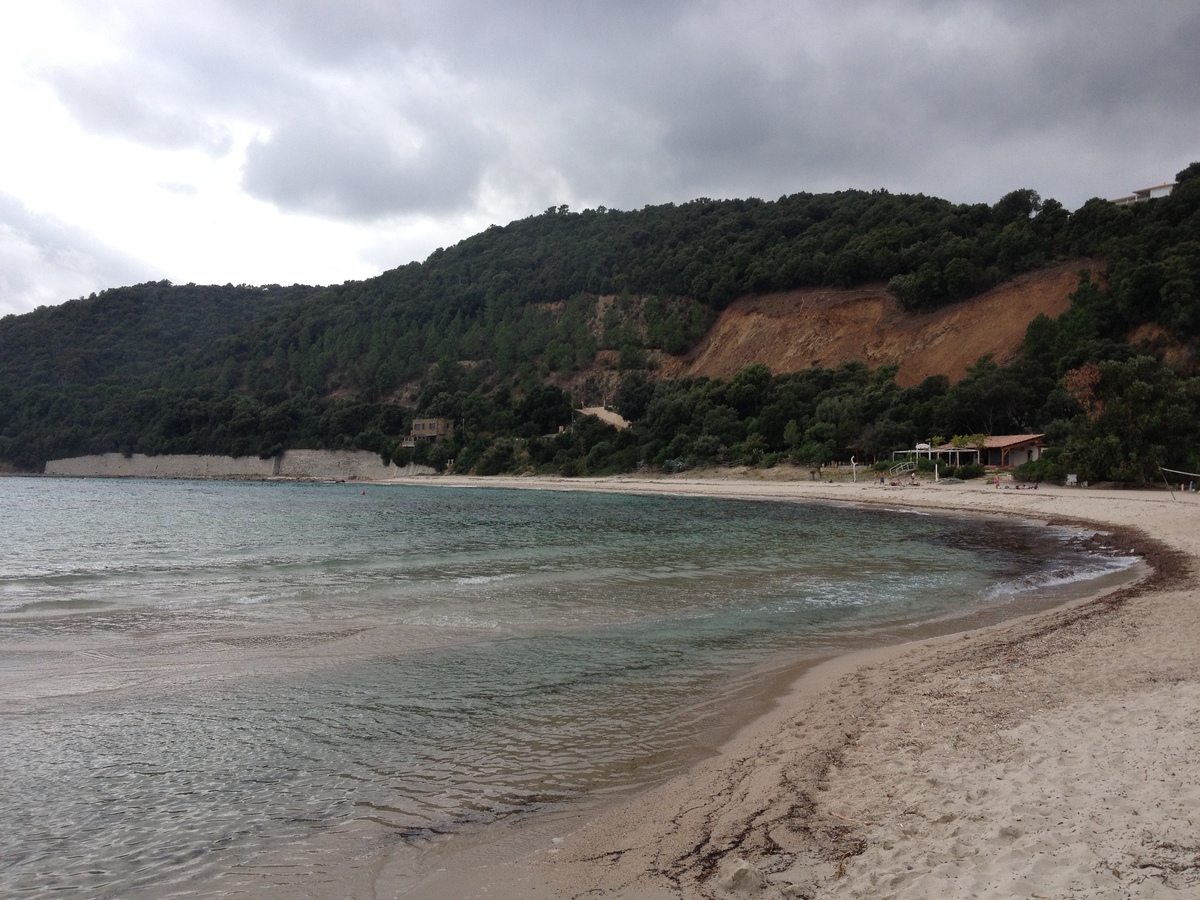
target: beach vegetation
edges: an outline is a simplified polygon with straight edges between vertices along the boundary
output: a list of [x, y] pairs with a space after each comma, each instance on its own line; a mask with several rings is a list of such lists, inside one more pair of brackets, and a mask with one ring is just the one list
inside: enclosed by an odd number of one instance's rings
[[1015, 478], [1021, 481], [1038, 483], [1043, 482], [1064, 482], [1067, 474], [1061, 460], [1061, 449], [1049, 449], [1040, 459], [1028, 461], [1015, 468], [1012, 473]]

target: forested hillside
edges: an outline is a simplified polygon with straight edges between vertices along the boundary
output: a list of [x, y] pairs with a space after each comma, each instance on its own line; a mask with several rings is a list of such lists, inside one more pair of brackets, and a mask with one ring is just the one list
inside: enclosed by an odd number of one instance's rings
[[[397, 445], [414, 413], [449, 415], [462, 423], [454, 443], [433, 448], [432, 464], [454, 457], [457, 470], [500, 471], [524, 467], [584, 473], [720, 462], [823, 461], [855, 453], [867, 458], [938, 435], [1045, 430], [1067, 464], [1093, 478], [1147, 478], [1165, 462], [1196, 471], [1198, 395], [1194, 369], [1200, 321], [1200, 164], [1181, 172], [1171, 197], [1122, 208], [1096, 199], [1072, 213], [1026, 189], [1012, 192], [994, 205], [955, 205], [935, 198], [855, 191], [744, 201], [701, 200], [634, 211], [549, 209], [543, 214], [487, 231], [377, 278], [325, 288], [139, 285], [0, 320], [0, 460], [34, 470], [47, 459], [93, 452], [206, 452], [268, 455], [286, 447], [364, 448], [404, 459]], [[1066, 314], [1032, 322], [1022, 352], [1006, 367], [983, 359], [958, 382], [937, 376], [901, 389], [894, 368], [821, 360], [803, 371], [774, 373], [755, 365], [729, 379], [661, 379], [655, 366], [696, 346], [725, 307], [739, 297], [801, 288], [882, 285], [906, 310], [935, 310], [1047, 265], [1082, 257], [1098, 260], [1105, 273], [1082, 277]], [[621, 380], [614, 402], [637, 427], [620, 434], [596, 423], [547, 440], [572, 414], [562, 384], [586, 394], [592, 372]], [[1147, 358], [1129, 339], [1152, 340]]]

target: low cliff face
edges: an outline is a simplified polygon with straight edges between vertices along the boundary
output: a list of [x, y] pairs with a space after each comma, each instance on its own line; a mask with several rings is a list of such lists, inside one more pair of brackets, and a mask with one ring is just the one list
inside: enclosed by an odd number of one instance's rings
[[932, 375], [946, 374], [953, 381], [963, 377], [967, 367], [988, 353], [1001, 363], [1009, 362], [1019, 349], [1029, 323], [1041, 312], [1053, 319], [1068, 309], [1070, 293], [1078, 286], [1081, 271], [1100, 273], [1103, 264], [1089, 260], [1075, 260], [1018, 277], [976, 298], [928, 313], [909, 313], [883, 288], [851, 290], [811, 289], [743, 298], [730, 305], [698, 345], [684, 357], [662, 357], [657, 377], [702, 376], [728, 378], [749, 364], [764, 363], [777, 375], [818, 366], [831, 368], [848, 361], [861, 361], [874, 368], [887, 364], [899, 364], [898, 383], [908, 387]]

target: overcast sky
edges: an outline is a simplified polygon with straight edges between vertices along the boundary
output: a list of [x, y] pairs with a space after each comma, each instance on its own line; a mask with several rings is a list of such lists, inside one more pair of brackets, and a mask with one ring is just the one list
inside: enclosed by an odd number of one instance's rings
[[58, 302], [108, 287], [166, 278], [178, 283], [327, 284], [377, 274], [483, 230], [555, 206], [637, 208], [649, 203], [859, 188], [928, 193], [958, 202], [993, 202], [1013, 188], [1029, 187], [1074, 209], [1093, 196], [1111, 197], [1164, 181], [1200, 156], [1200, 4], [1189, 0], [1061, 0], [765, 0], [560, 2], [332, 0], [110, 0], [0, 0], [0, 315]]

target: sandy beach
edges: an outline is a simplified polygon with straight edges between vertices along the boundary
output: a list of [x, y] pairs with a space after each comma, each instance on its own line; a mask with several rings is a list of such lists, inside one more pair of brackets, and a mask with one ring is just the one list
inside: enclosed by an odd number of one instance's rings
[[816, 898], [1200, 897], [1200, 671], [1196, 662], [1200, 615], [1195, 575], [1200, 545], [1200, 494], [1063, 488], [997, 489], [989, 482], [907, 486], [781, 480], [769, 472], [729, 478], [604, 479], [440, 478], [436, 483], [822, 501], [1011, 516], [1098, 530], [1104, 543], [1141, 555], [1150, 566], [1138, 582], [1052, 610], [981, 630], [839, 657], [808, 671], [763, 715], [700, 764], [653, 789], [569, 814], [501, 830], [481, 840], [456, 840], [386, 859], [373, 873], [372, 896], [416, 898]]

